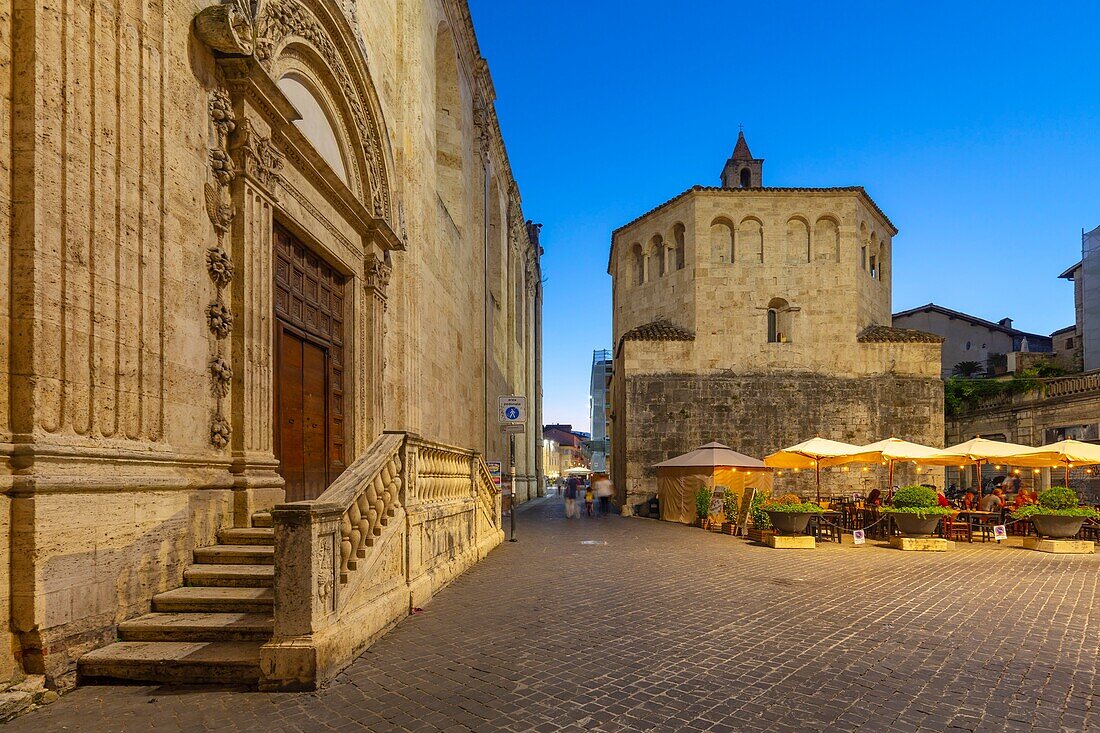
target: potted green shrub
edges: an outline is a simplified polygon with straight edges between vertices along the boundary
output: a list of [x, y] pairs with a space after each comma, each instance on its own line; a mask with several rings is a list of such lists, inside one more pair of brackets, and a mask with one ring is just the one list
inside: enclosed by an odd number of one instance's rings
[[710, 506], [713, 493], [711, 488], [704, 485], [699, 488], [695, 494], [696, 520], [696, 525], [705, 529], [708, 527]]
[[1064, 539], [1076, 537], [1086, 519], [1100, 519], [1100, 512], [1091, 507], [1078, 506], [1078, 497], [1072, 489], [1062, 486], [1047, 488], [1039, 494], [1037, 505], [1023, 506], [1012, 513], [1013, 519], [1030, 519], [1038, 535], [1055, 539]]
[[779, 535], [800, 535], [806, 530], [811, 516], [823, 513], [824, 509], [819, 505], [813, 502], [806, 502], [796, 494], [786, 494], [776, 499], [771, 499], [763, 503], [762, 510], [767, 516], [771, 525]]
[[726, 521], [722, 524], [722, 532], [726, 534], [733, 535], [736, 528], [737, 515], [738, 511], [738, 496], [727, 489], [723, 499], [723, 513]]
[[763, 505], [767, 500], [767, 496], [762, 492], [758, 491], [754, 493], [749, 510], [749, 515], [751, 519], [751, 528], [746, 532], [748, 540], [759, 542], [765, 542], [767, 536], [774, 533], [770, 520], [767, 514], [763, 509]]
[[936, 491], [928, 487], [916, 485], [900, 488], [895, 492], [892, 505], [884, 510], [891, 514], [903, 537], [928, 537], [934, 533], [941, 517], [954, 514], [956, 510], [939, 505]]

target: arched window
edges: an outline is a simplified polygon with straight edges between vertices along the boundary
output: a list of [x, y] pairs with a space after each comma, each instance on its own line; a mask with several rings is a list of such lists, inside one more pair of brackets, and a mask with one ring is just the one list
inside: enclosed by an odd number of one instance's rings
[[881, 281], [886, 279], [887, 240], [884, 238], [880, 243], [878, 257], [878, 277]]
[[[658, 277], [663, 277], [666, 273], [667, 256], [665, 244], [662, 236], [658, 234], [653, 236], [650, 242], [650, 255], [651, 261], [656, 258], [656, 271]], [[651, 266], [650, 271], [652, 272], [654, 268]]]
[[872, 233], [869, 246], [869, 258], [868, 267], [870, 275], [873, 279], [878, 279], [878, 266], [877, 268], [878, 257], [877, 253], [878, 249], [878, 242], [877, 233]]
[[764, 262], [764, 244], [762, 223], [757, 219], [749, 217], [742, 221], [737, 232], [739, 256], [742, 261], [749, 261]]
[[294, 124], [310, 142], [315, 150], [344, 182], [348, 183], [344, 154], [335, 132], [335, 128], [313, 88], [307, 80], [297, 74], [289, 74], [279, 79], [278, 86], [295, 107], [301, 116]]
[[675, 246], [675, 269], [680, 270], [684, 269], [686, 262], [686, 230], [684, 224], [678, 223], [673, 226], [673, 231]]
[[712, 222], [710, 232], [713, 261], [720, 263], [733, 263], [736, 258], [736, 252], [734, 232], [735, 228], [731, 221], [723, 217], [719, 217]]
[[840, 254], [840, 242], [839, 229], [836, 221], [828, 217], [822, 217], [816, 222], [814, 236], [814, 260], [819, 261], [831, 261], [839, 262]]
[[810, 234], [808, 225], [802, 218], [794, 217], [787, 222], [787, 260], [790, 264], [810, 262]]
[[746, 188], [750, 187], [751, 183], [751, 171], [747, 168], [742, 168], [740, 172], [740, 188]]
[[437, 32], [435, 52], [435, 129], [437, 190], [439, 196], [456, 227], [462, 231], [465, 220], [463, 173], [463, 107], [455, 46], [449, 26], [442, 24]]
[[645, 279], [645, 263], [643, 251], [640, 244], [635, 243], [632, 248], [632, 267], [633, 273], [632, 281], [634, 285], [640, 285], [644, 283]]
[[859, 231], [860, 253], [860, 268], [866, 270], [867, 268], [867, 261], [869, 234], [866, 223], [861, 223]]
[[774, 298], [769, 301], [767, 308], [767, 334], [769, 343], [787, 343], [791, 341], [791, 318], [792, 310], [788, 302], [782, 298]]

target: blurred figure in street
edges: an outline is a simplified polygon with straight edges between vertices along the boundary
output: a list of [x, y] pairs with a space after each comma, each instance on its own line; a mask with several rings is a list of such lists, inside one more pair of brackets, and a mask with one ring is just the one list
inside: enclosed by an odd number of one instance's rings
[[593, 516], [593, 510], [594, 492], [591, 483], [588, 483], [585, 488], [585, 496], [584, 494], [586, 512], [589, 517]]
[[595, 481], [595, 494], [599, 504], [599, 512], [600, 516], [607, 516], [610, 512], [610, 499], [612, 492], [612, 487], [609, 479], [606, 475], [600, 474]]
[[578, 515], [576, 503], [578, 486], [578, 481], [573, 475], [566, 479], [564, 492], [565, 500], [565, 514], [566, 518], [572, 518]]

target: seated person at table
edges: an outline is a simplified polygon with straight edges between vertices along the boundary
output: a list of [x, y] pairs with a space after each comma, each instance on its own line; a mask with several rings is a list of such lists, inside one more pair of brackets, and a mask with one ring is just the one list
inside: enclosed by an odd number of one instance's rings
[[987, 495], [982, 498], [979, 505], [981, 510], [987, 512], [991, 512], [998, 511], [1004, 508], [1005, 504], [1004, 497], [1004, 493], [1000, 487], [993, 489], [993, 492]]
[[941, 488], [937, 488], [936, 490], [938, 506], [943, 507], [950, 507], [951, 505], [949, 501], [946, 497], [944, 492]]
[[1034, 491], [1030, 490], [1025, 487], [1020, 489], [1016, 496], [1014, 504], [1014, 508], [1018, 509], [1024, 506], [1038, 503], [1037, 495]]
[[867, 506], [872, 507], [882, 506], [882, 498], [880, 489], [874, 487], [868, 495], [866, 499]]
[[973, 490], [967, 490], [967, 491], [961, 500], [961, 508], [965, 510], [977, 510], [979, 503]]

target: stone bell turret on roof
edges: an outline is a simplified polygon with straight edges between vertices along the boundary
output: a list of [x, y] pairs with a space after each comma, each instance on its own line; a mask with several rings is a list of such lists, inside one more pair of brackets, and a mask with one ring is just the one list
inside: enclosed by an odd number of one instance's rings
[[746, 141], [742, 129], [738, 137], [732, 156], [726, 163], [721, 174], [722, 188], [755, 188], [762, 187], [762, 167], [764, 160], [753, 158]]

